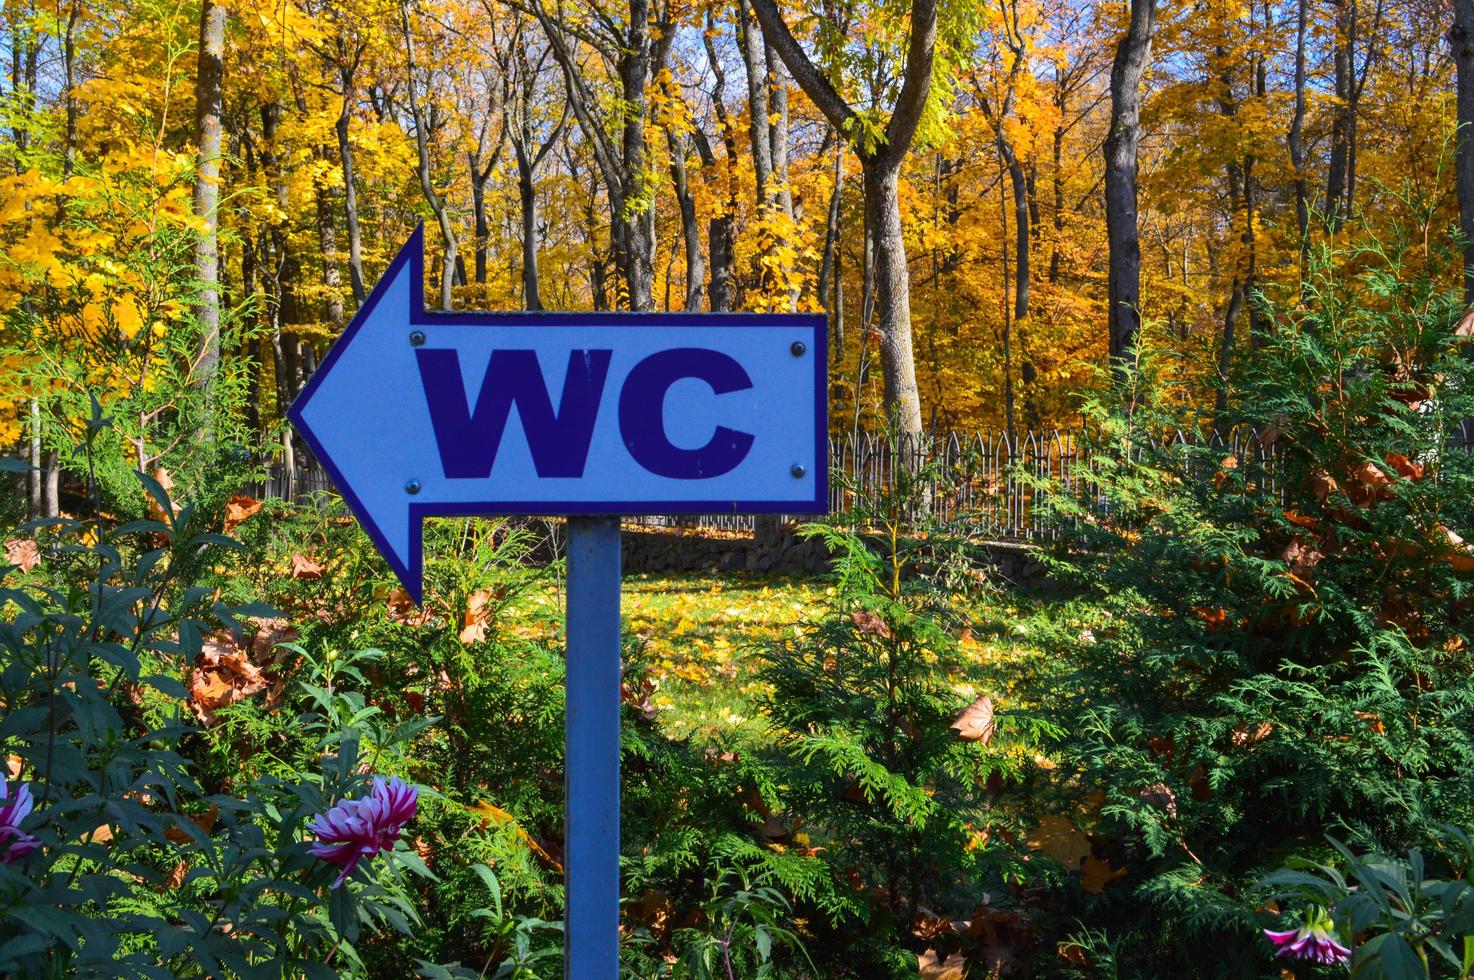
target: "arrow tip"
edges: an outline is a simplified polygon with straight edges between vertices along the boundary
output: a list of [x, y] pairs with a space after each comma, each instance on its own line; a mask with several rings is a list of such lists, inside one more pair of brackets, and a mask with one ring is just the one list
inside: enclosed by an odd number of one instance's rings
[[418, 322], [423, 312], [423, 250], [424, 222], [418, 224], [288, 410], [288, 417], [417, 606], [422, 600], [421, 518], [386, 469], [383, 448], [392, 444], [392, 420], [385, 416], [384, 381], [392, 363], [408, 355], [401, 333], [406, 325]]

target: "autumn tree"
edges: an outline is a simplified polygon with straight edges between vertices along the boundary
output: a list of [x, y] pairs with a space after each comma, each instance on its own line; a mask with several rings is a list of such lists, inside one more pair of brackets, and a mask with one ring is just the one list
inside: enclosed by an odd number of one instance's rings
[[886, 406], [900, 432], [921, 433], [923, 419], [915, 371], [911, 315], [910, 282], [899, 197], [900, 169], [929, 109], [938, 45], [938, 4], [933, 0], [915, 0], [910, 4], [903, 68], [888, 118], [882, 123], [869, 112], [858, 112], [835, 85], [845, 83], [818, 65], [793, 34], [774, 0], [751, 0], [764, 33], [802, 89], [836, 129], [845, 134], [862, 166], [867, 237], [874, 250], [877, 309]]

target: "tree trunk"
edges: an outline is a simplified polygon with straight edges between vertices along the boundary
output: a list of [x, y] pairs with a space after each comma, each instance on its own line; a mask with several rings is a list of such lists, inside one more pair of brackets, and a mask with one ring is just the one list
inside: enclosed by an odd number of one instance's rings
[[196, 383], [206, 401], [202, 434], [206, 440], [214, 439], [214, 381], [219, 369], [221, 345], [218, 249], [219, 245], [218, 212], [220, 185], [222, 127], [222, 66], [225, 38], [226, 8], [215, 0], [204, 0], [201, 11], [195, 92], [196, 102], [195, 134], [198, 151], [194, 209], [202, 225], [194, 249], [195, 277], [199, 284], [198, 313], [200, 334]]
[[[735, 221], [739, 204], [739, 188], [736, 170], [736, 139], [733, 125], [725, 106], [726, 77], [712, 40], [715, 30], [713, 14], [708, 9], [707, 24], [703, 37], [709, 63], [716, 82], [712, 96], [713, 109], [725, 151], [724, 170], [727, 195], [722, 207], [715, 210], [708, 226], [708, 246], [710, 265], [708, 296], [710, 310], [714, 312], [731, 311], [735, 306], [735, 289], [733, 278], [735, 251]], [[715, 166], [714, 154], [704, 135], [698, 130], [695, 134], [697, 148], [706, 169]]]
[[875, 252], [875, 297], [878, 314], [885, 403], [899, 432], [906, 434], [920, 434], [923, 422], [915, 373], [909, 293], [909, 278], [899, 203], [899, 162], [873, 158], [865, 162], [864, 170], [866, 218]]
[[1298, 0], [1294, 80], [1294, 105], [1292, 125], [1288, 137], [1288, 147], [1294, 175], [1297, 239], [1303, 277], [1309, 253], [1309, 193], [1303, 139], [1303, 132], [1307, 106], [1306, 44], [1309, 0]]
[[32, 520], [42, 518], [44, 507], [42, 477], [43, 456], [42, 427], [42, 416], [39, 400], [32, 398], [29, 404], [29, 441], [30, 455], [28, 461], [31, 467], [29, 474], [29, 516]]
[[749, 115], [749, 139], [755, 177], [759, 210], [766, 207], [770, 200], [773, 163], [769, 127], [770, 114], [767, 69], [762, 32], [751, 20], [749, 8], [743, 0], [738, 0], [736, 15], [737, 19], [739, 47], [746, 74]]
[[1353, 53], [1350, 46], [1351, 19], [1350, 0], [1333, 0], [1336, 11], [1333, 53], [1333, 83], [1337, 104], [1334, 108], [1325, 198], [1325, 217], [1329, 231], [1334, 234], [1340, 230], [1345, 219], [1344, 207], [1349, 159], [1350, 117], [1352, 102], [1352, 63]]
[[[817, 287], [820, 304], [834, 317], [835, 311], [831, 296], [831, 285], [837, 277], [837, 263], [839, 227], [841, 214], [843, 183], [843, 155], [844, 143], [836, 140], [835, 147], [834, 180], [827, 211], [825, 241], [821, 262]], [[837, 336], [836, 348], [842, 338]]]
[[542, 310], [538, 256], [538, 214], [533, 165], [521, 140], [513, 140], [513, 146], [518, 172], [518, 187], [521, 221], [522, 269], [522, 283], [525, 309], [532, 311]]
[[677, 198], [681, 216], [686, 268], [686, 286], [683, 308], [686, 312], [700, 312], [704, 269], [696, 207], [689, 185], [685, 157], [685, 149], [679, 136], [667, 131], [671, 155], [671, 170], [673, 187]]
[[1121, 379], [1129, 369], [1140, 326], [1140, 275], [1141, 259], [1138, 228], [1137, 176], [1143, 76], [1149, 60], [1156, 15], [1155, 0], [1130, 0], [1130, 23], [1117, 48], [1110, 77], [1111, 121], [1105, 144], [1105, 189], [1108, 244], [1108, 325], [1109, 353], [1114, 374]]
[[[345, 311], [341, 293], [341, 275], [337, 260], [336, 228], [333, 221], [331, 193], [325, 185], [319, 182], [315, 188], [316, 222], [325, 294], [325, 312], [329, 323], [337, 333], [346, 325]], [[327, 164], [326, 152], [320, 162]]]
[[998, 132], [998, 147], [1010, 179], [1012, 190], [1015, 231], [1015, 256], [1016, 260], [1014, 310], [1013, 315], [1016, 320], [1025, 320], [1029, 313], [1030, 268], [1030, 239], [1031, 221], [1029, 209], [1028, 180], [1024, 169], [1019, 162], [1012, 146], [1003, 133], [1001, 122]]
[[408, 99], [414, 124], [418, 163], [417, 170], [421, 189], [437, 219], [443, 242], [442, 264], [440, 280], [440, 308], [447, 311], [453, 309], [453, 290], [456, 279], [457, 240], [447, 206], [433, 187], [428, 121], [417, 95], [417, 65], [413, 32], [410, 20], [408, 0], [402, 0], [400, 7], [407, 66]]
[[344, 186], [344, 203], [346, 226], [348, 238], [348, 264], [352, 291], [356, 308], [362, 306], [366, 298], [362, 264], [362, 256], [358, 201], [356, 192], [355, 167], [349, 129], [351, 117], [352, 91], [351, 79], [345, 77], [342, 107], [335, 126]]
[[1450, 38], [1457, 75], [1457, 116], [1458, 134], [1456, 156], [1456, 182], [1464, 262], [1464, 292], [1466, 305], [1474, 306], [1474, 0], [1453, 0], [1454, 18]]

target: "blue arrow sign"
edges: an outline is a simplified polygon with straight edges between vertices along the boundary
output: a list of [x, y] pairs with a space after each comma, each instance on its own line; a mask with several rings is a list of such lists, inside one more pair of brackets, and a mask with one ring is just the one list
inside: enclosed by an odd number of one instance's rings
[[416, 230], [287, 413], [416, 603], [421, 599], [421, 523], [425, 516], [527, 514], [823, 513], [827, 508], [826, 328], [823, 315], [427, 312], [423, 303], [423, 227]]

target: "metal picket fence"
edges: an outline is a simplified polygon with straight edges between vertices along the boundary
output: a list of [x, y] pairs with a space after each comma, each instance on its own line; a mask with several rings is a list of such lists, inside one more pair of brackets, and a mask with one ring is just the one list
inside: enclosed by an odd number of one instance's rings
[[[999, 431], [935, 433], [899, 440], [875, 433], [853, 433], [829, 438], [831, 474], [829, 497], [831, 514], [852, 511], [858, 498], [874, 494], [892, 484], [899, 465], [918, 473], [929, 463], [930, 482], [916, 498], [916, 506], [928, 508], [932, 520], [967, 523], [974, 534], [1002, 540], [1034, 540], [1053, 536], [1038, 498], [1045, 487], [1087, 500], [1100, 509], [1107, 507], [1091, 475], [1099, 471], [1100, 461], [1091, 455], [1082, 430], [1023, 431], [1014, 437]], [[1260, 492], [1281, 495], [1278, 439], [1251, 429], [1238, 429], [1227, 433], [1180, 431], [1162, 436], [1164, 440], [1223, 449], [1244, 472], [1251, 472]], [[307, 502], [322, 492], [336, 492], [331, 479], [310, 460], [290, 472], [280, 464], [269, 466], [267, 478], [257, 489], [264, 496]], [[655, 527], [674, 527], [731, 533], [751, 533], [756, 523], [751, 515], [715, 514], [692, 517], [650, 516], [631, 519], [633, 523]], [[1474, 448], [1474, 422], [1467, 421], [1449, 438], [1450, 448]]]

